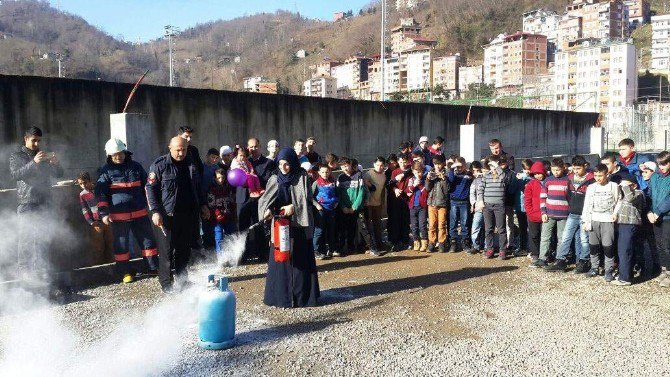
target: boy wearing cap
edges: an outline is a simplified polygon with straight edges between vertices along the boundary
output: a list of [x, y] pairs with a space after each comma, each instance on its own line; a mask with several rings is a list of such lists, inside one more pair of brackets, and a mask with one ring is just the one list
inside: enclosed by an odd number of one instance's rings
[[536, 267], [535, 262], [539, 260], [539, 256], [542, 221], [542, 214], [540, 205], [541, 201], [541, 195], [543, 184], [547, 174], [544, 165], [541, 161], [535, 161], [530, 168], [530, 173], [533, 178], [524, 188], [524, 207], [528, 222], [528, 243], [529, 255], [532, 261], [531, 267]]
[[[639, 249], [635, 251], [639, 254], [636, 259], [641, 267], [641, 273], [643, 277], [648, 279], [656, 276], [660, 273], [661, 269], [658, 252], [656, 246], [654, 231], [654, 227], [649, 221], [646, 215], [642, 217], [642, 223], [640, 227], [638, 240], [641, 241], [641, 245], [638, 245]], [[642, 178], [645, 182], [645, 188], [641, 190], [644, 193], [647, 210], [651, 207], [651, 198], [649, 194], [649, 183], [652, 176], [657, 170], [657, 164], [651, 161], [647, 161], [639, 165], [639, 167]]]
[[[651, 208], [647, 216], [648, 220], [653, 224], [657, 250], [659, 254], [664, 253], [667, 255], [670, 249], [670, 152], [664, 151], [657, 155], [656, 161], [658, 165], [658, 172], [654, 173], [650, 179], [648, 192], [651, 199]], [[662, 287], [670, 287], [670, 275], [668, 272], [669, 268], [663, 276], [661, 276], [659, 283]]]
[[631, 174], [627, 174], [622, 177], [620, 185], [623, 196], [615, 209], [614, 214], [616, 218], [618, 233], [618, 240], [617, 245], [619, 260], [619, 274], [618, 279], [612, 281], [613, 284], [620, 286], [627, 286], [632, 284], [633, 266], [634, 241], [638, 233], [646, 207], [644, 195], [641, 191], [637, 189], [637, 177]]
[[425, 166], [432, 166], [432, 155], [429, 148], [428, 149], [429, 138], [426, 136], [422, 136], [419, 140], [419, 146], [413, 151], [415, 152], [419, 152], [422, 154], [423, 158], [423, 162]]

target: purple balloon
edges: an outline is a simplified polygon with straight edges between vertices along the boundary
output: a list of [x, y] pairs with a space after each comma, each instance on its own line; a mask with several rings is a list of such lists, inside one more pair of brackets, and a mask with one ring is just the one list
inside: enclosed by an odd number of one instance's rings
[[237, 168], [236, 169], [232, 169], [228, 171], [227, 176], [228, 183], [235, 187], [241, 187], [245, 185], [247, 180], [247, 176], [245, 172], [241, 169]]

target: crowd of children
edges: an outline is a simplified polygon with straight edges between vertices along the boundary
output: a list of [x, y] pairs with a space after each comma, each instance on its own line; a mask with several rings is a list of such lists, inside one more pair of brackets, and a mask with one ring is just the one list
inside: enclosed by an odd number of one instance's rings
[[[530, 266], [552, 272], [566, 272], [573, 263], [573, 272], [593, 277], [604, 276], [605, 281], [622, 286], [631, 284], [637, 275], [642, 279], [661, 275], [660, 285], [670, 287], [670, 275], [662, 274], [659, 254], [667, 254], [670, 241], [670, 152], [659, 152], [654, 163], [635, 152], [634, 142], [626, 138], [619, 143], [619, 153], [608, 153], [593, 166], [582, 156], [573, 156], [568, 163], [559, 157], [546, 161], [521, 160], [517, 171], [513, 157], [503, 151], [501, 142], [495, 138], [489, 142], [491, 156], [469, 163], [461, 156], [444, 154], [444, 139], [436, 137], [430, 145], [427, 137], [422, 137], [416, 149], [411, 142], [401, 143], [398, 153], [374, 159], [371, 169], [364, 170], [356, 159], [328, 154], [322, 157], [315, 151], [316, 139], [298, 140], [293, 144], [302, 166], [313, 178], [312, 186], [315, 227], [313, 242], [316, 259], [340, 257], [366, 249], [375, 256], [410, 249], [421, 252], [465, 252], [500, 259], [525, 256], [532, 260]], [[243, 147], [232, 148], [225, 146], [220, 149], [213, 148], [208, 151], [203, 181], [212, 217], [202, 224], [203, 238], [212, 237], [218, 253], [223, 237], [237, 230], [235, 190], [226, 180], [227, 169], [239, 168], [247, 173], [247, 185], [251, 198], [262, 196], [263, 188], [249, 160], [249, 151]], [[81, 200], [84, 216], [98, 234], [106, 234], [95, 207], [91, 202], [92, 188], [90, 175], [81, 175], [78, 180], [83, 189]], [[279, 144], [273, 140], [267, 146], [276, 152]], [[387, 237], [382, 237], [385, 222]]]

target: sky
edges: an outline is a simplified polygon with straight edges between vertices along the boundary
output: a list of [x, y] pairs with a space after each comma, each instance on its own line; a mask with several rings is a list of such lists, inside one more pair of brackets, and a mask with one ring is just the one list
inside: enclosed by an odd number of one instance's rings
[[103, 30], [114, 37], [121, 35], [128, 41], [146, 41], [162, 36], [165, 25], [174, 25], [184, 30], [197, 24], [220, 19], [230, 19], [246, 15], [251, 15], [262, 12], [273, 12], [278, 9], [300, 12], [304, 17], [332, 20], [333, 12], [352, 10], [356, 13], [361, 8], [371, 2], [368, 0], [207, 0], [49, 0], [52, 6], [82, 17], [89, 23]]

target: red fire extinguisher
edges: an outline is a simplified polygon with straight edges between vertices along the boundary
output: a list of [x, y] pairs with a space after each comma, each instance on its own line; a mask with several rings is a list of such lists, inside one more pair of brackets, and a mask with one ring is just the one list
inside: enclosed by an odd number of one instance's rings
[[291, 249], [290, 226], [290, 219], [281, 215], [275, 217], [273, 222], [274, 248], [274, 261], [280, 263], [288, 262], [290, 258]]

